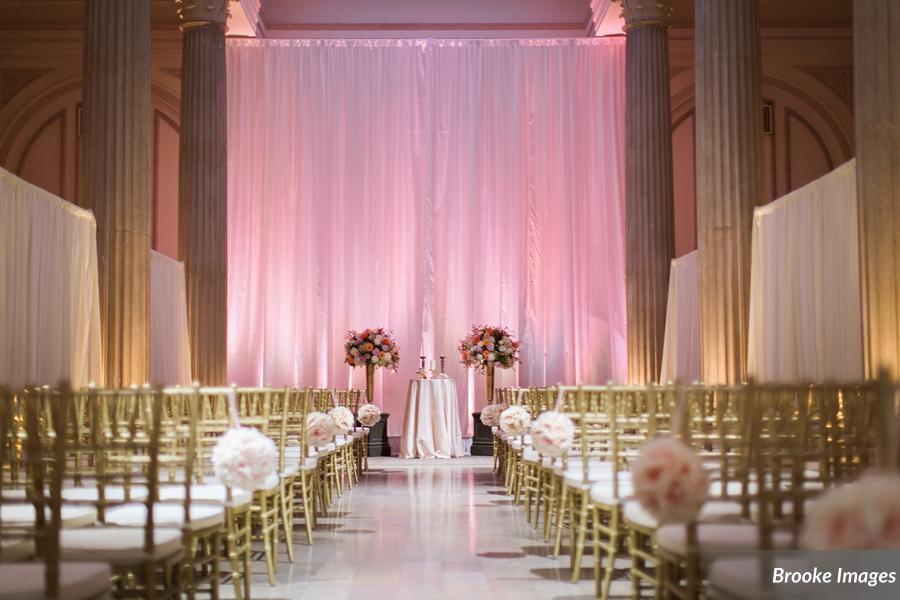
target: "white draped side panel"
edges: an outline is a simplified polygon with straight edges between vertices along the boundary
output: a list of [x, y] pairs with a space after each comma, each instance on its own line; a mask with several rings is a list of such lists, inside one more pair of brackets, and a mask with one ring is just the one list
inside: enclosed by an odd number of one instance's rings
[[851, 160], [823, 177], [755, 211], [753, 227], [748, 362], [748, 373], [760, 382], [784, 382], [838, 380], [848, 381], [862, 379], [863, 359], [855, 168], [855, 161]]
[[156, 385], [190, 385], [192, 381], [189, 334], [188, 330], [184, 264], [155, 251], [151, 251], [150, 262], [150, 381]]
[[[521, 385], [625, 380], [625, 317], [623, 187], [624, 41], [619, 39], [507, 40], [230, 40], [228, 44], [229, 223], [228, 326], [229, 378], [241, 384], [328, 385], [365, 384], [362, 370], [351, 377], [343, 360], [343, 335], [347, 329], [384, 326], [394, 329], [403, 356], [398, 374], [376, 374], [376, 400], [391, 413], [391, 435], [399, 434], [408, 380], [414, 375], [419, 355], [447, 356], [448, 372], [458, 381], [463, 432], [471, 432], [470, 410], [483, 403], [484, 378], [475, 376], [473, 397], [455, 347], [473, 324], [509, 325], [522, 340]], [[500, 371], [497, 385], [513, 385], [517, 373]]]
[[92, 213], [25, 182], [0, 168], [0, 385], [19, 387], [30, 385], [55, 385], [66, 382], [75, 387], [104, 382], [101, 352], [96, 224]]
[[698, 260], [698, 250], [693, 251], [673, 260], [671, 264], [667, 305], [667, 313], [660, 381], [664, 383], [671, 382], [690, 383], [700, 380], [700, 326]]

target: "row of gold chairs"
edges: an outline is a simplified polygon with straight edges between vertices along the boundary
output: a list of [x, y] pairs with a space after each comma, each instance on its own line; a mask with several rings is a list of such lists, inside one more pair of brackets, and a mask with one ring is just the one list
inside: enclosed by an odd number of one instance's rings
[[[43, 390], [0, 391], [0, 448], [3, 452], [0, 479], [0, 567], [18, 569], [47, 565], [48, 597], [102, 597], [107, 591], [86, 595], [58, 593], [67, 571], [84, 572], [84, 564], [95, 565], [91, 581], [111, 583], [115, 597], [172, 598], [204, 592], [217, 599], [221, 580], [220, 559], [227, 561], [236, 598], [249, 598], [252, 542], [261, 543], [269, 581], [274, 584], [280, 543], [292, 562], [295, 517], [303, 518], [308, 542], [312, 543], [317, 518], [326, 514], [335, 494], [342, 494], [344, 479], [350, 487], [365, 466], [364, 453], [366, 432], [360, 427], [319, 448], [307, 444], [307, 415], [314, 409], [326, 410], [340, 404], [354, 410], [360, 395], [358, 391], [254, 388], [192, 388], [105, 390]], [[269, 437], [277, 449], [277, 468], [258, 489], [244, 490], [223, 486], [214, 476], [212, 455], [220, 437], [238, 422]], [[8, 562], [39, 558], [39, 563]]]
[[[864, 470], [887, 460], [884, 422], [894, 424], [893, 387], [874, 382], [848, 385], [711, 387], [698, 385], [633, 387], [589, 386], [497, 390], [501, 403], [524, 406], [534, 419], [547, 410], [558, 410], [571, 418], [575, 432], [571, 448], [561, 457], [544, 456], [531, 445], [529, 435], [513, 438], [495, 430], [495, 468], [517, 505], [523, 502], [526, 520], [543, 533], [554, 557], [559, 556], [565, 536], [570, 541], [569, 565], [573, 582], [579, 580], [585, 553], [594, 555], [593, 571], [599, 597], [608, 598], [617, 559], [628, 557], [633, 598], [650, 591], [657, 598], [697, 598], [711, 588], [727, 590], [734, 577], [709, 581], [711, 560], [716, 557], [798, 547], [800, 530], [810, 506], [822, 492], [859, 476]], [[709, 496], [695, 524], [661, 524], [635, 501], [631, 468], [645, 443], [659, 436], [676, 437], [699, 453], [711, 479]]]

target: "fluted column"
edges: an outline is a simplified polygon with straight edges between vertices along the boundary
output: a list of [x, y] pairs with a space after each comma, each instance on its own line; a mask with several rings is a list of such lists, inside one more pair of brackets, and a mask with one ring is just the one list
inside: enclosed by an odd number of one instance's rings
[[97, 241], [99, 265], [100, 308], [106, 384], [112, 387], [145, 383], [149, 373], [149, 269], [151, 195], [150, 28], [148, 0], [115, 1], [111, 0], [86, 0], [85, 7], [83, 98], [83, 133], [81, 153], [81, 200], [94, 212], [97, 222]]
[[704, 381], [710, 383], [735, 383], [746, 379], [752, 212], [755, 206], [763, 202], [762, 109], [759, 24], [757, 0], [695, 0], [696, 163], [701, 335], [701, 373]]
[[177, 0], [183, 35], [181, 110], [179, 199], [179, 240], [180, 256], [185, 263], [192, 372], [193, 378], [207, 385], [226, 384], [227, 173], [225, 29], [228, 0]]
[[888, 368], [894, 378], [900, 377], [900, 41], [900, 3], [896, 0], [854, 0], [854, 66], [857, 177], [865, 366], [868, 377], [875, 377], [880, 366]]
[[628, 376], [631, 383], [655, 382], [659, 379], [664, 337], [670, 264], [674, 254], [674, 231], [671, 118], [668, 52], [668, 26], [671, 9], [669, 0], [621, 0], [626, 26], [626, 133], [625, 160], [626, 186], [626, 270], [628, 353]]

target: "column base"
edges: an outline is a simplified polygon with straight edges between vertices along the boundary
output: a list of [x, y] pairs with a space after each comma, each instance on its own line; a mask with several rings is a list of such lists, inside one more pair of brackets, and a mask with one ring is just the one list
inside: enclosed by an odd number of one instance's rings
[[471, 456], [493, 456], [493, 437], [492, 428], [487, 426], [482, 423], [480, 418], [481, 411], [471, 413], [474, 421], [474, 435], [471, 450]]
[[368, 448], [369, 456], [391, 456], [391, 450], [387, 433], [388, 432], [387, 425], [390, 414], [382, 412], [380, 421], [370, 428], [368, 439]]

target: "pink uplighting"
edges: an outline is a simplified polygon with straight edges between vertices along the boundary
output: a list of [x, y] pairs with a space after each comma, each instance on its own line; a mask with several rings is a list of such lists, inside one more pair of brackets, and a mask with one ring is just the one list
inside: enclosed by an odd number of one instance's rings
[[[624, 39], [580, 39], [558, 40], [229, 40], [228, 49], [229, 216], [228, 323], [229, 378], [241, 384], [343, 386], [349, 383], [342, 346], [345, 330], [384, 327], [394, 330], [402, 359], [398, 373], [378, 371], [375, 401], [391, 414], [391, 436], [400, 433], [408, 380], [415, 376], [420, 348], [429, 359], [447, 355], [447, 372], [456, 379], [464, 434], [471, 434], [471, 410], [483, 405], [484, 377], [466, 377], [454, 348], [475, 322], [509, 326], [521, 341], [521, 368], [497, 373], [497, 386], [625, 380], [624, 200]], [[348, 376], [353, 386], [364, 388], [364, 369], [356, 369]]]

